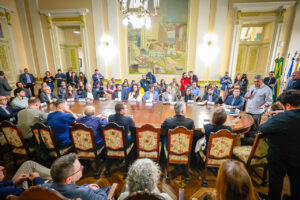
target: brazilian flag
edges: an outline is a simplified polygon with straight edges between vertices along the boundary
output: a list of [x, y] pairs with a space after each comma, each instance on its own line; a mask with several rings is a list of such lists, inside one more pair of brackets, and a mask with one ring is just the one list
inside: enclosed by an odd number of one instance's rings
[[276, 100], [280, 93], [280, 87], [281, 79], [283, 68], [284, 59], [282, 56], [280, 59], [276, 59], [275, 62], [276, 63], [275, 66], [275, 73], [276, 81], [275, 85], [273, 89], [273, 102], [276, 102]]

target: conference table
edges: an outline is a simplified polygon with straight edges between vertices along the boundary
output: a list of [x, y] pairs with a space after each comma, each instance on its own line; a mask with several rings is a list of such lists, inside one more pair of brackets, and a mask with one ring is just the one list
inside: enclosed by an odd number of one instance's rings
[[[160, 128], [164, 120], [169, 117], [173, 117], [175, 115], [174, 108], [174, 104], [164, 104], [159, 101], [155, 101], [151, 103], [143, 101], [144, 102], [128, 101], [122, 101], [127, 105], [128, 111], [127, 115], [131, 116], [135, 122], [137, 128], [145, 124], [150, 124], [155, 127]], [[199, 105], [195, 102], [193, 103], [186, 103], [186, 113], [185, 117], [193, 119], [195, 126], [195, 132], [201, 133], [201, 129], [203, 128], [205, 124], [210, 123], [214, 110], [221, 105]], [[84, 107], [88, 105], [94, 106], [96, 111], [96, 115], [101, 114], [105, 116], [108, 116], [115, 113], [115, 105], [117, 101], [113, 100], [95, 100], [91, 102], [87, 102], [76, 100], [73, 102], [68, 102], [71, 111], [75, 113], [79, 116], [83, 114]], [[248, 131], [254, 122], [253, 117], [243, 112], [239, 112], [238, 116], [234, 116], [228, 115], [227, 120], [225, 124], [232, 128], [234, 133], [242, 134]], [[49, 112], [55, 110], [55, 106], [52, 104], [48, 104], [44, 111]]]

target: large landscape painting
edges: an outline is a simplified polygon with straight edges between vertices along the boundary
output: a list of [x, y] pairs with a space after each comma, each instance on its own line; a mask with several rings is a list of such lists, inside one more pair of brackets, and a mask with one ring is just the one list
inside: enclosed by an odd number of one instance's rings
[[143, 74], [150, 71], [155, 74], [168, 74], [172, 75], [177, 74], [181, 74], [186, 71], [187, 55], [188, 20], [189, 8], [189, 0], [164, 0], [160, 2], [159, 15], [152, 17], [152, 24], [150, 29], [143, 28], [141, 29], [134, 29], [130, 27], [127, 28], [128, 56], [129, 74]]

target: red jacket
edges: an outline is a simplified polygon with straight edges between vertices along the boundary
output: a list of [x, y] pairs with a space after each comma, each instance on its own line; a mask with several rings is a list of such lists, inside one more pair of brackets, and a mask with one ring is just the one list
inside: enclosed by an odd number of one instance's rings
[[186, 87], [188, 87], [190, 82], [188, 76], [186, 79], [182, 78], [181, 79], [180, 84], [181, 82], [181, 86], [180, 90], [183, 91], [184, 91], [186, 85]]

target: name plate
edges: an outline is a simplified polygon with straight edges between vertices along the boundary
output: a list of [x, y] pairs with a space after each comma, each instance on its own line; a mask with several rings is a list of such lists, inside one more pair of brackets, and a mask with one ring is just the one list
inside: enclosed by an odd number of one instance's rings
[[74, 98], [71, 98], [67, 99], [67, 102], [74, 102], [76, 100]]
[[79, 98], [79, 102], [86, 102], [86, 99], [84, 98]]
[[190, 104], [194, 103], [194, 100], [188, 100], [187, 104], [188, 103]]
[[207, 102], [208, 105], [214, 105], [216, 103], [214, 102]]

